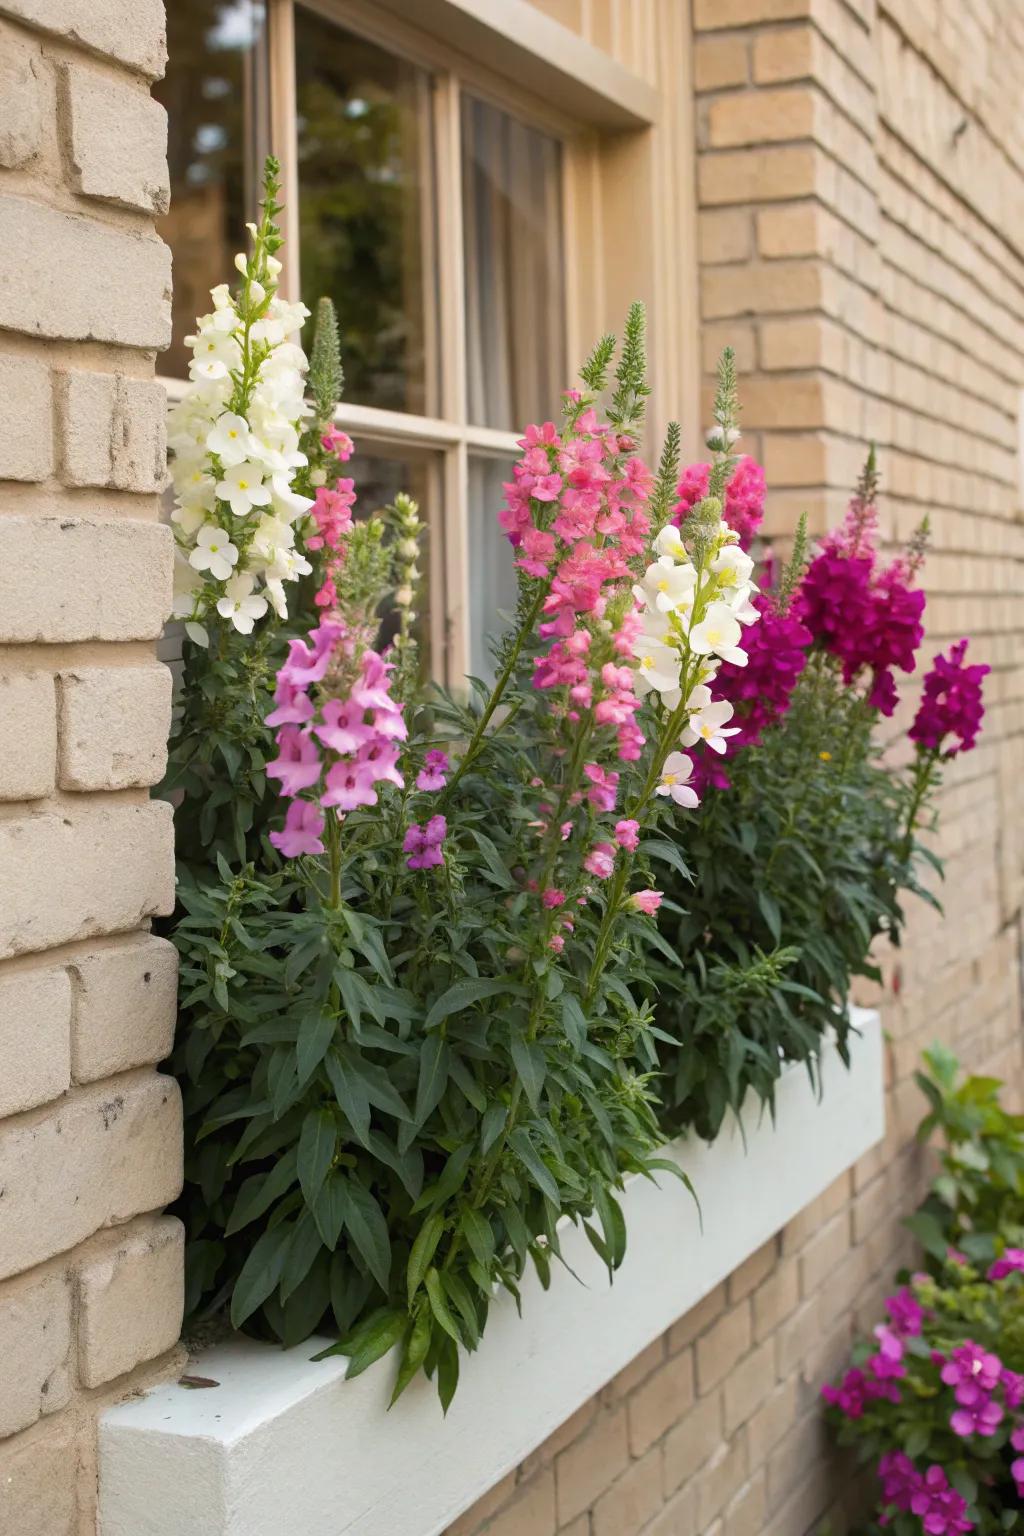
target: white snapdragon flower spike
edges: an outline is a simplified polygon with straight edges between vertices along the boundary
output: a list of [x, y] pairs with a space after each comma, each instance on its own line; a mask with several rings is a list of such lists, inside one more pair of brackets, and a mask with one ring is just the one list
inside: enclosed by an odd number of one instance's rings
[[194, 574], [191, 584], [180, 584], [175, 611], [200, 631], [205, 617], [215, 612], [245, 635], [272, 605], [281, 618], [287, 616], [286, 588], [312, 569], [295, 545], [295, 530], [314, 503], [294, 489], [294, 477], [308, 463], [299, 443], [310, 411], [304, 399], [307, 362], [298, 337], [309, 312], [304, 305], [287, 303], [272, 291], [281, 266], [262, 242], [275, 232], [273, 224], [249, 228], [256, 243], [252, 256], [238, 255], [234, 265], [245, 280], [236, 296], [225, 283], [211, 290], [212, 311], [198, 319], [195, 334], [186, 339], [193, 353], [188, 393], [170, 412], [168, 437], [176, 504], [171, 516], [182, 564]]
[[697, 794], [687, 782], [692, 775], [693, 767], [692, 760], [684, 753], [676, 751], [669, 754], [663, 765], [660, 782], [656, 787], [656, 794], [670, 797], [677, 804], [687, 808], [696, 808], [700, 803]]
[[646, 569], [642, 585], [642, 592], [648, 606], [652, 606], [662, 613], [688, 611], [693, 605], [697, 574], [691, 562], [679, 563], [670, 555], [664, 555]]
[[739, 733], [739, 727], [729, 727], [728, 722], [734, 714], [734, 707], [728, 700], [713, 701], [710, 688], [700, 683], [692, 692], [688, 701], [688, 707], [691, 711], [681, 739], [684, 746], [691, 746], [701, 742], [720, 755], [726, 751], [727, 739]]
[[196, 545], [189, 558], [191, 566], [198, 572], [208, 571], [215, 580], [226, 581], [230, 576], [239, 559], [239, 552], [224, 529], [211, 524], [204, 524], [199, 530], [196, 539]]

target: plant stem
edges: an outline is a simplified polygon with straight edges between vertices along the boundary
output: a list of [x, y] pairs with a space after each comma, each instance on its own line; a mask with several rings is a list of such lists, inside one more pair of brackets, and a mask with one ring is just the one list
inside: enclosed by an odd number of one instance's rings
[[327, 905], [333, 911], [341, 908], [341, 876], [342, 872], [340, 827], [337, 815], [332, 809], [328, 809], [326, 821], [330, 876], [330, 887]]

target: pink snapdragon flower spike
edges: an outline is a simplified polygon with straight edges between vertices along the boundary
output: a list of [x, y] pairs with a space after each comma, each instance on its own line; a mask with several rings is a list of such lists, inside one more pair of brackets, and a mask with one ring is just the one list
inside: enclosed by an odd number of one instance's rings
[[954, 1348], [947, 1362], [941, 1370], [941, 1379], [945, 1384], [955, 1387], [954, 1395], [958, 1404], [967, 1407], [973, 1407], [988, 1397], [998, 1384], [1003, 1366], [997, 1356], [968, 1340]]
[[278, 756], [267, 764], [266, 771], [267, 777], [280, 780], [282, 796], [292, 798], [316, 784], [320, 778], [322, 765], [316, 743], [310, 734], [291, 725], [280, 727], [277, 738]]
[[663, 893], [652, 889], [644, 889], [632, 893], [627, 900], [627, 905], [637, 912], [652, 916], [659, 910], [663, 899]]
[[924, 1308], [918, 1299], [908, 1287], [903, 1288], [885, 1300], [885, 1306], [890, 1316], [893, 1331], [899, 1336], [905, 1338], [921, 1335], [924, 1316]]
[[966, 1518], [967, 1504], [962, 1495], [952, 1488], [943, 1467], [931, 1465], [924, 1474], [910, 1498], [910, 1512], [919, 1518], [925, 1536], [958, 1536], [973, 1529], [973, 1523]]
[[622, 848], [629, 852], [636, 851], [639, 845], [639, 823], [633, 818], [624, 818], [616, 822], [614, 830], [615, 842]]
[[[725, 521], [738, 535], [740, 547], [745, 551], [750, 548], [763, 520], [766, 491], [765, 471], [748, 455], [738, 459], [726, 488], [722, 514]], [[673, 521], [679, 526], [695, 505], [708, 495], [711, 467], [709, 463], [695, 463], [684, 469], [676, 490], [677, 500], [673, 513]]]
[[322, 446], [327, 452], [332, 454], [341, 462], [347, 462], [352, 456], [354, 452], [354, 445], [350, 435], [333, 426], [324, 433], [321, 439]]
[[[1016, 1484], [1016, 1490], [1018, 1497], [1024, 1499], [1024, 1455], [1020, 1455], [1011, 1462], [1011, 1472]], [[1018, 1425], [1011, 1433], [1010, 1442], [1013, 1449], [1019, 1452], [1024, 1452], [1024, 1425]]]
[[598, 879], [608, 879], [613, 872], [616, 849], [611, 843], [602, 842], [595, 845], [584, 858], [584, 868]]
[[403, 851], [408, 854], [407, 863], [409, 870], [421, 870], [441, 866], [444, 862], [442, 846], [447, 833], [446, 816], [436, 815], [422, 825], [413, 824], [407, 829], [403, 843]]
[[974, 747], [983, 720], [982, 681], [991, 669], [985, 664], [964, 665], [968, 641], [963, 639], [949, 649], [948, 655], [938, 655], [924, 680], [922, 699], [908, 735], [923, 749], [951, 757]]

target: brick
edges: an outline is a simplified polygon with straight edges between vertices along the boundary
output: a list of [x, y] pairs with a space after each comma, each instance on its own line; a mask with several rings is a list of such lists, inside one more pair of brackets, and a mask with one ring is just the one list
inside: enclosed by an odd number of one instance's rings
[[517, 1485], [517, 1471], [513, 1470], [498, 1482], [471, 1507], [449, 1525], [444, 1532], [444, 1536], [472, 1536], [496, 1513], [504, 1507], [514, 1493]]
[[752, 220], [748, 211], [743, 209], [703, 210], [699, 217], [699, 253], [701, 262], [712, 263], [739, 261], [747, 259], [751, 254], [753, 242]]
[[46, 796], [54, 790], [57, 741], [56, 708], [53, 678], [47, 672], [0, 674], [0, 801], [29, 800]]
[[168, 1204], [179, 1195], [182, 1181], [181, 1095], [174, 1079], [155, 1074], [81, 1090], [28, 1123], [15, 1122], [0, 1126], [0, 1186], [5, 1190], [0, 1210], [0, 1278], [20, 1272], [55, 1254], [68, 1251], [92, 1233]]
[[58, 777], [62, 789], [82, 791], [144, 787], [158, 783], [166, 770], [168, 737], [171, 720], [172, 677], [166, 666], [156, 663], [144, 666], [83, 668], [58, 674], [60, 737]]
[[108, 640], [156, 639], [172, 606], [173, 537], [168, 527], [130, 519], [108, 521], [52, 516], [27, 517], [13, 514], [0, 518], [0, 643], [64, 643], [91, 639]]
[[771, 1509], [775, 1509], [795, 1490], [806, 1470], [826, 1464], [829, 1447], [828, 1433], [822, 1416], [816, 1406], [808, 1417], [794, 1425], [771, 1454], [768, 1464], [768, 1502]]
[[746, 1432], [752, 1467], [761, 1467], [766, 1463], [770, 1452], [796, 1421], [799, 1404], [799, 1388], [795, 1377], [782, 1384], [760, 1408], [753, 1414], [747, 1423]]
[[620, 1476], [594, 1505], [591, 1515], [591, 1536], [619, 1536], [625, 1532], [638, 1532], [658, 1511], [661, 1505], [660, 1451], [652, 1450]]
[[3, 402], [3, 429], [0, 433], [0, 480], [39, 481], [47, 479], [53, 471], [53, 420], [51, 375], [45, 363], [34, 359], [2, 355], [0, 359], [0, 398]]
[[749, 77], [749, 52], [747, 39], [742, 37], [724, 37], [706, 36], [696, 39], [694, 50], [694, 83], [697, 91], [705, 91], [746, 84]]
[[747, 1448], [745, 1438], [741, 1435], [730, 1443], [723, 1443], [713, 1455], [709, 1463], [700, 1473], [697, 1486], [698, 1504], [698, 1526], [703, 1531], [708, 1530], [716, 1516], [722, 1513], [737, 1485], [743, 1481], [747, 1471]]
[[680, 1489], [665, 1505], [661, 1512], [645, 1530], [642, 1536], [698, 1536], [697, 1527], [697, 1501], [696, 1490], [692, 1485]]
[[42, 145], [45, 104], [43, 81], [44, 67], [38, 45], [5, 27], [0, 34], [0, 166], [15, 170], [26, 165], [36, 157]]
[[71, 1293], [63, 1275], [52, 1272], [42, 1277], [32, 1276], [0, 1284], [0, 1437], [11, 1435], [30, 1426], [40, 1418], [64, 1407], [70, 1398], [69, 1357], [71, 1333]]
[[769, 1339], [743, 1358], [730, 1372], [724, 1384], [724, 1422], [726, 1435], [730, 1436], [743, 1424], [772, 1392], [776, 1383], [774, 1342]]
[[666, 1493], [672, 1493], [691, 1479], [694, 1474], [710, 1457], [722, 1440], [722, 1406], [720, 1397], [716, 1394], [700, 1400], [686, 1417], [670, 1431], [663, 1445], [663, 1474]]
[[815, 202], [805, 202], [796, 204], [760, 209], [756, 216], [758, 248], [762, 255], [771, 258], [789, 257], [829, 253], [824, 249], [826, 221], [824, 211]]
[[801, 1252], [799, 1260], [801, 1295], [807, 1297], [815, 1294], [848, 1253], [850, 1245], [850, 1220], [848, 1212], [841, 1212], [823, 1227]]
[[61, 409], [61, 478], [71, 486], [99, 486], [144, 493], [159, 493], [166, 484], [166, 391], [158, 381], [127, 378], [123, 375], [73, 371], [59, 377]]
[[23, 1536], [74, 1536], [78, 1529], [76, 1489], [77, 1465], [70, 1415], [63, 1415], [12, 1439], [0, 1443], [0, 1530]]
[[554, 1536], [558, 1526], [555, 1515], [555, 1485], [553, 1471], [548, 1467], [523, 1486], [514, 1498], [487, 1527], [488, 1536]]
[[167, 113], [163, 106], [137, 85], [77, 64], [67, 65], [63, 72], [68, 160], [72, 187], [80, 194], [153, 215], [167, 213], [170, 195], [167, 161]]
[[601, 1415], [585, 1435], [559, 1454], [555, 1462], [558, 1524], [566, 1524], [589, 1507], [628, 1464], [627, 1424], [625, 1407], [619, 1407]]
[[782, 1379], [800, 1369], [806, 1356], [815, 1345], [816, 1311], [814, 1298], [800, 1306], [774, 1333], [778, 1376]]
[[724, 1315], [696, 1344], [696, 1367], [698, 1391], [702, 1397], [729, 1373], [749, 1347], [752, 1335], [750, 1303], [744, 1302]]
[[702, 206], [731, 204], [740, 205], [755, 201], [771, 201], [811, 195], [817, 189], [820, 161], [820, 154], [812, 145], [777, 145], [700, 155], [698, 162], [699, 201]]
[[669, 1351], [673, 1354], [685, 1347], [706, 1330], [725, 1309], [727, 1290], [724, 1281], [703, 1298], [672, 1326], [669, 1332]]
[[814, 66], [817, 56], [816, 35], [809, 26], [762, 32], [754, 39], [753, 56], [753, 78], [759, 84], [776, 84], [783, 81], [804, 78], [816, 73]]
[[0, 821], [0, 958], [50, 948], [55, 945], [117, 931], [132, 931], [151, 915], [171, 913], [174, 904], [172, 807], [161, 802], [84, 807], [74, 814], [49, 812]]
[[694, 1399], [693, 1366], [692, 1354], [688, 1351], [672, 1357], [631, 1394], [627, 1406], [630, 1450], [633, 1457], [641, 1456], [690, 1409]]
[[790, 141], [814, 136], [820, 112], [820, 98], [807, 86], [741, 93], [724, 96], [712, 102], [708, 114], [708, 138], [712, 148], [732, 148]]
[[[111, 342], [128, 347], [161, 350], [170, 343], [170, 252], [163, 242], [151, 235], [118, 229], [15, 196], [0, 196], [0, 223], [5, 237], [0, 246], [0, 328], [56, 339]], [[98, 281], [97, 274], [116, 274], [116, 281]], [[32, 261], [24, 260], [25, 251], [32, 251]]]
[[627, 1397], [651, 1375], [665, 1358], [665, 1337], [661, 1336], [645, 1349], [603, 1389], [601, 1396], [610, 1404]]
[[179, 1338], [184, 1306], [184, 1228], [177, 1218], [163, 1217], [134, 1229], [101, 1251], [90, 1255], [78, 1270], [79, 1325], [78, 1336], [80, 1379], [86, 1387], [97, 1387], [172, 1349]]
[[728, 1278], [728, 1298], [730, 1306], [736, 1304], [756, 1289], [771, 1272], [777, 1261], [777, 1239], [772, 1238], [758, 1249]]
[[766, 1492], [765, 1477], [761, 1474], [742, 1488], [727, 1505], [723, 1517], [723, 1536], [761, 1536], [766, 1510]]
[[74, 982], [72, 1041], [72, 1071], [76, 1083], [94, 1081], [143, 1065], [158, 1063], [170, 1054], [175, 1029], [178, 961], [176, 949], [169, 941], [147, 933], [83, 956], [75, 955], [69, 966]]
[[0, 973], [0, 1119], [58, 1098], [69, 1087], [71, 1055], [71, 984], [67, 971], [60, 967], [44, 967]]
[[26, 22], [99, 54], [115, 59], [149, 78], [157, 78], [163, 74], [167, 58], [164, 10], [162, 0], [1, 0], [0, 9]]

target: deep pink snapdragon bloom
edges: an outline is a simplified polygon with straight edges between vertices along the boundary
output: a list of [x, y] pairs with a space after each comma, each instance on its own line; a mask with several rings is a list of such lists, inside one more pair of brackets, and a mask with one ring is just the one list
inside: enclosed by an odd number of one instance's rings
[[287, 858], [309, 855], [321, 854], [325, 851], [322, 836], [324, 830], [325, 820], [322, 810], [311, 802], [295, 798], [288, 807], [283, 830], [269, 832], [270, 843]]
[[[1011, 1472], [1016, 1484], [1017, 1497], [1024, 1498], [1024, 1454], [1014, 1459], [1011, 1465]], [[1010, 1439], [1011, 1446], [1015, 1451], [1024, 1452], [1024, 1425], [1019, 1425], [1012, 1431]]]
[[924, 1307], [908, 1287], [904, 1287], [886, 1299], [885, 1306], [891, 1318], [893, 1330], [902, 1337], [912, 1337], [921, 1335], [924, 1316]]
[[621, 847], [630, 852], [635, 851], [639, 844], [639, 823], [633, 818], [624, 818], [617, 821], [614, 828], [615, 841]]
[[607, 842], [599, 842], [593, 847], [584, 858], [584, 868], [598, 879], [606, 879], [610, 877], [613, 871], [616, 851], [614, 845]]
[[[766, 486], [764, 470], [748, 455], [738, 459], [725, 491], [722, 515], [725, 521], [737, 534], [741, 549], [749, 549], [763, 520]], [[679, 526], [694, 506], [708, 495], [711, 466], [707, 463], [696, 463], [685, 468], [676, 489], [677, 499], [671, 519]]]
[[883, 1454], [876, 1471], [882, 1486], [882, 1503], [909, 1513], [912, 1498], [919, 1488], [921, 1478], [913, 1462], [901, 1451], [894, 1450]]
[[1024, 1375], [1004, 1367], [1000, 1378], [1005, 1404], [1008, 1410], [1013, 1412], [1024, 1403]]
[[339, 478], [333, 488], [324, 486], [317, 488], [314, 504], [310, 514], [318, 532], [306, 537], [306, 548], [316, 551], [325, 547], [337, 552], [341, 547], [344, 537], [351, 529], [353, 520], [351, 509], [356, 499], [354, 481], [350, 478]]
[[266, 776], [280, 781], [282, 795], [291, 798], [317, 783], [321, 774], [321, 762], [316, 743], [309, 733], [291, 725], [281, 726], [277, 736], [278, 756], [266, 764]]
[[947, 1385], [954, 1387], [954, 1395], [957, 1403], [965, 1407], [972, 1407], [985, 1400], [997, 1386], [1003, 1366], [997, 1356], [969, 1340], [954, 1348], [941, 1373], [941, 1379]]
[[950, 1485], [944, 1469], [935, 1464], [927, 1469], [911, 1496], [909, 1511], [920, 1519], [925, 1536], [958, 1536], [973, 1529], [973, 1523], [966, 1519], [967, 1501]]
[[350, 435], [331, 425], [321, 438], [322, 446], [328, 453], [332, 453], [340, 462], [345, 462], [351, 458], [354, 452], [354, 445]]
[[[982, 679], [991, 671], [987, 664], [963, 665], [968, 643], [964, 638], [950, 648], [948, 655], [938, 655], [924, 680], [922, 698], [909, 735], [922, 748], [950, 757], [974, 747], [984, 714], [982, 698]], [[957, 738], [945, 746], [948, 737]]]
[[855, 1367], [850, 1367], [837, 1387], [826, 1383], [821, 1390], [821, 1395], [826, 1402], [837, 1408], [847, 1417], [854, 1420], [862, 1418], [866, 1404], [871, 1400], [872, 1395], [868, 1389], [868, 1379], [863, 1371]]
[[987, 1272], [987, 1278], [991, 1281], [999, 1280], [1014, 1272], [1024, 1272], [1024, 1249], [1014, 1248], [1007, 1248], [1002, 1255], [991, 1264]]
[[448, 753], [439, 749], [430, 749], [425, 753], [424, 766], [417, 776], [416, 785], [418, 790], [432, 792], [444, 788], [450, 768]]
[[873, 1330], [879, 1346], [877, 1352], [865, 1363], [877, 1382], [896, 1381], [906, 1376], [906, 1368], [904, 1361], [904, 1346], [901, 1339], [892, 1328], [885, 1324], [879, 1324]]
[[407, 865], [409, 869], [420, 870], [442, 865], [444, 861], [441, 849], [447, 832], [447, 823], [444, 815], [435, 815], [422, 825], [413, 824], [407, 829], [403, 844], [403, 851], [409, 854]]
[[590, 782], [590, 787], [587, 793], [587, 799], [598, 811], [610, 812], [615, 809], [620, 774], [617, 772], [606, 770], [596, 763], [586, 763], [584, 767], [584, 774]]
[[950, 1416], [950, 1426], [956, 1434], [964, 1438], [974, 1435], [988, 1437], [995, 1433], [1004, 1416], [1003, 1407], [993, 1398], [981, 1400], [969, 1407], [958, 1407]]
[[627, 898], [627, 905], [633, 909], [644, 914], [653, 916], [659, 909], [663, 899], [663, 893], [649, 888], [634, 892]]

